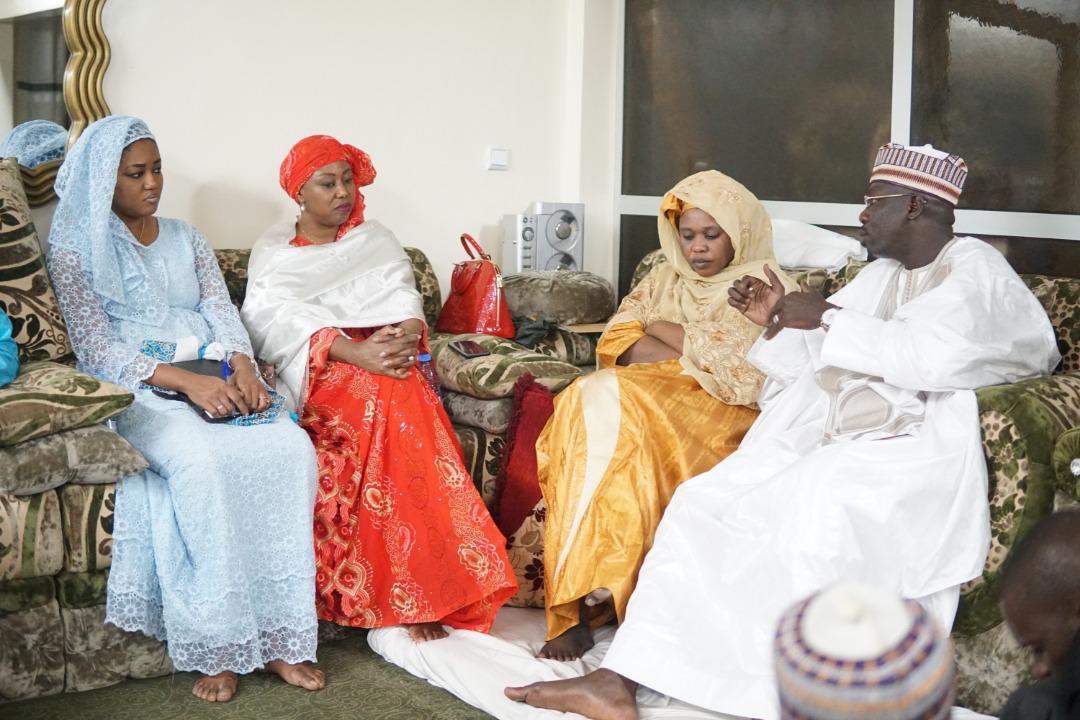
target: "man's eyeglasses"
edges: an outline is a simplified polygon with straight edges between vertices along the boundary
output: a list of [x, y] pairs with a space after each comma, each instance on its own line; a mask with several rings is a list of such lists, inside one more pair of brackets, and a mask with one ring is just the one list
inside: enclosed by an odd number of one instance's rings
[[891, 194], [872, 196], [864, 196], [864, 205], [869, 206], [881, 199], [900, 197], [907, 197], [911, 195], [908, 193], [903, 193], [901, 194]]

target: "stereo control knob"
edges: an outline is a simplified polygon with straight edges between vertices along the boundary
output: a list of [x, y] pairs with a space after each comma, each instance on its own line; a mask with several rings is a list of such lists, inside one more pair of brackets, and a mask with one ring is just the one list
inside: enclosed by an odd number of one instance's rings
[[534, 229], [531, 227], [525, 227], [522, 231], [522, 238], [526, 243], [530, 242], [534, 239], [535, 233]]

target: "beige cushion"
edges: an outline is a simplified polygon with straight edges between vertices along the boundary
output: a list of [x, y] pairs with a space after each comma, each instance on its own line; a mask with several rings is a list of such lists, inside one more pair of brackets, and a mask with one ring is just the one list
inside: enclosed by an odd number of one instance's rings
[[12, 447], [0, 447], [0, 492], [15, 495], [31, 495], [69, 483], [89, 485], [111, 483], [135, 474], [146, 468], [147, 464], [143, 456], [115, 432], [99, 425], [71, 430], [28, 441]]
[[604, 322], [614, 313], [616, 306], [615, 292], [611, 282], [588, 271], [530, 271], [504, 276], [504, 288], [507, 304], [516, 323], [521, 319], [538, 319], [563, 324], [570, 324]]
[[61, 528], [59, 499], [55, 491], [50, 490], [25, 497], [0, 494], [0, 581], [56, 575], [62, 567], [64, 550]]
[[13, 157], [0, 162], [0, 307], [10, 318], [13, 328], [13, 337], [19, 347], [20, 361], [72, 359], [72, 350], [66, 328], [50, 282], [21, 181], [19, 168]]
[[[583, 373], [580, 368], [543, 354], [531, 351], [512, 341], [492, 336], [477, 334], [455, 335], [433, 333], [430, 339], [432, 353], [443, 388], [481, 399], [504, 398], [512, 396], [514, 383], [526, 373], [531, 374], [538, 383], [555, 392], [559, 391]], [[456, 339], [477, 341], [491, 353], [487, 356], [467, 359], [447, 347], [447, 343]]]
[[97, 424], [117, 414], [133, 402], [134, 397], [132, 393], [120, 387], [56, 362], [41, 361], [24, 364], [14, 382], [0, 389], [0, 447], [13, 445], [66, 430]]

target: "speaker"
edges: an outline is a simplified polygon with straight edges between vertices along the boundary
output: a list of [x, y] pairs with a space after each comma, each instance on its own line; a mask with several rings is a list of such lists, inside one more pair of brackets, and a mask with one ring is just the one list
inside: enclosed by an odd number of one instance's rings
[[583, 270], [584, 205], [535, 202], [523, 214], [504, 216], [504, 239], [503, 272], [519, 272], [527, 270]]

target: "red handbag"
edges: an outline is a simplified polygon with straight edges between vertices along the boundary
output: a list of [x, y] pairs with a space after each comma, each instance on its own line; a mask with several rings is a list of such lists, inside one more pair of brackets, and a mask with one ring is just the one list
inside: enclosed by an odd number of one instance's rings
[[[435, 326], [435, 331], [456, 334], [480, 333], [513, 339], [515, 331], [505, 298], [500, 270], [470, 235], [462, 233], [461, 242], [470, 259], [456, 264], [452, 275], [451, 292], [444, 305]], [[474, 250], [479, 257], [474, 256]]]

